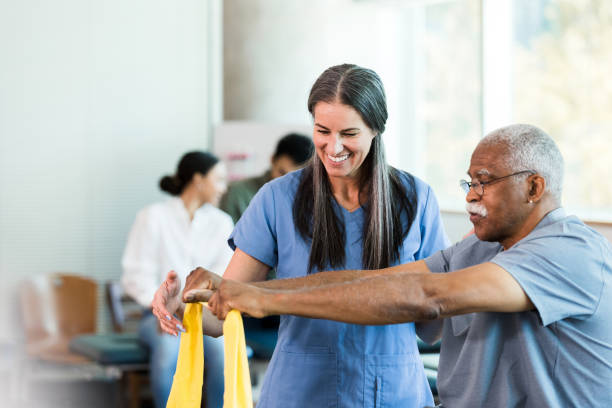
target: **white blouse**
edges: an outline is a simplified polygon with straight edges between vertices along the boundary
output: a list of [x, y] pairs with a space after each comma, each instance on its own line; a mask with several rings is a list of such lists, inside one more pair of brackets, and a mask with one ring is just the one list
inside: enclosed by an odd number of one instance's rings
[[161, 284], [170, 270], [174, 270], [178, 274], [182, 287], [190, 271], [199, 266], [221, 275], [225, 270], [233, 253], [226, 242], [234, 226], [230, 216], [212, 205], [206, 204], [195, 212], [193, 220], [190, 220], [189, 215], [181, 199], [177, 197], [164, 202], [152, 204], [139, 212], [130, 232], [122, 260], [123, 273], [121, 282], [125, 292], [145, 307], [150, 307], [154, 294]]

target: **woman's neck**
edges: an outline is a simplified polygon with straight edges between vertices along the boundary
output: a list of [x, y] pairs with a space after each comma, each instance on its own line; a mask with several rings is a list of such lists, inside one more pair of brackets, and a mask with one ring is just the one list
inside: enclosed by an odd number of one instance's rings
[[332, 193], [339, 205], [340, 205], [349, 211], [353, 211], [360, 207], [361, 204], [364, 200], [364, 192], [360, 191], [359, 182], [356, 177], [347, 178], [341, 177], [329, 177]]
[[192, 188], [185, 188], [185, 190], [181, 193], [180, 198], [184, 206], [188, 213], [190, 220], [193, 220], [196, 211], [204, 204], [198, 197], [197, 191]]

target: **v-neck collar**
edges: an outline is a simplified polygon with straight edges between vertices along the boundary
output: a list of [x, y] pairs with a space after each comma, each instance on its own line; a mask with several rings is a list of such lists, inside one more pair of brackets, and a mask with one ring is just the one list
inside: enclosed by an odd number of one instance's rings
[[338, 203], [337, 199], [333, 196], [333, 203], [335, 207], [339, 209], [342, 214], [346, 216], [353, 216], [359, 214], [361, 214], [364, 210], [363, 206], [361, 205], [360, 205], [356, 208], [354, 210], [350, 211]]

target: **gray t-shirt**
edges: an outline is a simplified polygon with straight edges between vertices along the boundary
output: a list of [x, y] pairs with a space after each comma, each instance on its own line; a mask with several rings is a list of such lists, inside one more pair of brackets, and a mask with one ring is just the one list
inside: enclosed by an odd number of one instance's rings
[[563, 209], [557, 209], [546, 216], [531, 233], [505, 252], [499, 244], [480, 241], [473, 235], [425, 260], [432, 272], [448, 272], [490, 261], [502, 267], [514, 277], [535, 305], [536, 310], [520, 313], [475, 313], [443, 319], [442, 344], [438, 375], [438, 388], [442, 403], [449, 408], [486, 407], [612, 407], [612, 249], [606, 239], [573, 216], [566, 216]]

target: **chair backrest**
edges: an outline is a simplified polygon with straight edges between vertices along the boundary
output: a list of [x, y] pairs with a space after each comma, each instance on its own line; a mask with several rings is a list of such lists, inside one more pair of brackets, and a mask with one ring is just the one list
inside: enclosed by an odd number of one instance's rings
[[20, 299], [22, 316], [27, 342], [37, 341], [49, 337], [62, 337], [69, 338], [79, 334], [92, 333], [96, 332], [97, 306], [97, 284], [94, 280], [80, 276], [60, 273], [34, 276], [23, 282], [20, 289]]
[[106, 284], [106, 297], [113, 326], [113, 331], [117, 333], [137, 331], [140, 320], [143, 314], [144, 308], [135, 302], [132, 298], [125, 294], [119, 281], [108, 281]]
[[125, 327], [125, 314], [122, 303], [122, 289], [118, 281], [110, 281], [106, 283], [106, 298], [109, 309], [114, 332], [123, 332]]

